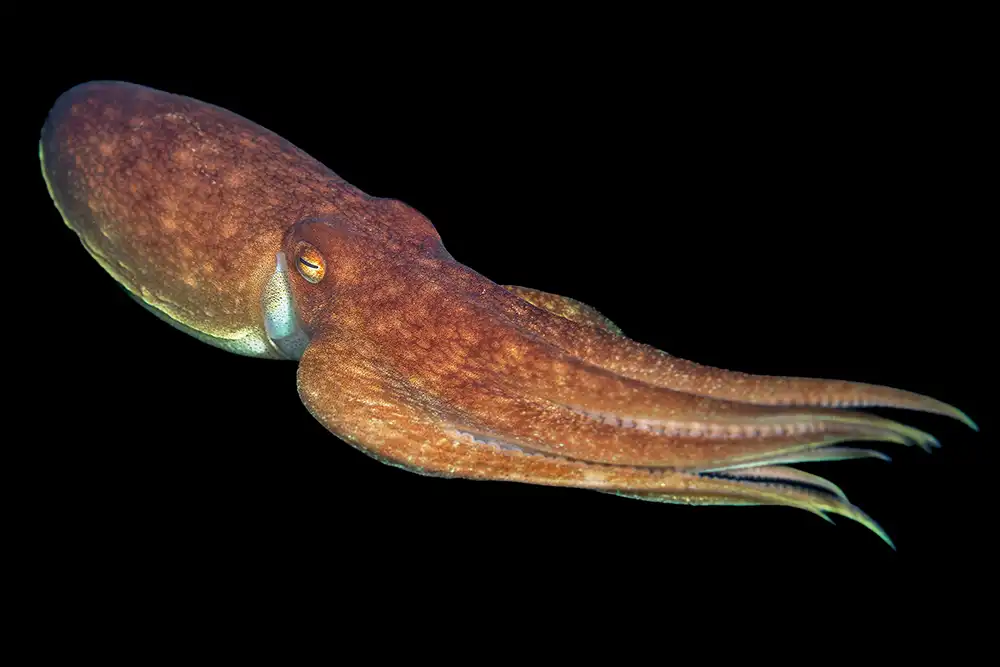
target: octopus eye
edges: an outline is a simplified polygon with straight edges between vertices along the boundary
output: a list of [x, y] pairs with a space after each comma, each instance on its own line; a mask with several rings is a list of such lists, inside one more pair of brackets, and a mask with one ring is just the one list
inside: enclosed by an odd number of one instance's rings
[[314, 284], [320, 282], [324, 277], [326, 268], [324, 259], [320, 253], [312, 246], [304, 243], [297, 255], [296, 265], [300, 274], [309, 282]]

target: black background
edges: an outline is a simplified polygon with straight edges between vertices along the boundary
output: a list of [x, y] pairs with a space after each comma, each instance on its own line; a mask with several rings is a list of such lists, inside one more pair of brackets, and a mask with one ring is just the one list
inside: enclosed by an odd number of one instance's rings
[[[920, 581], [909, 593], [975, 591], [993, 562], [991, 490], [993, 366], [988, 320], [996, 294], [991, 235], [996, 208], [982, 209], [986, 188], [996, 189], [982, 161], [981, 84], [967, 72], [977, 44], [938, 38], [932, 32], [886, 43], [883, 32], [836, 35], [810, 50], [811, 33], [781, 44], [750, 38], [727, 49], [710, 41], [675, 47], [649, 39], [631, 51], [596, 38], [527, 54], [502, 37], [482, 60], [456, 45], [425, 59], [431, 45], [418, 39], [381, 60], [382, 42], [306, 55], [260, 42], [185, 59], [142, 59], [114, 50], [72, 51], [18, 83], [19, 124], [6, 158], [24, 174], [21, 252], [6, 259], [19, 264], [16, 297], [24, 298], [9, 356], [30, 389], [10, 420], [24, 428], [16, 447], [29, 455], [16, 474], [27, 490], [16, 501], [43, 559], [52, 558], [69, 573], [130, 570], [178, 580], [193, 572], [252, 577], [265, 571], [316, 584], [371, 577], [420, 587], [434, 581], [509, 583], [540, 576], [557, 590], [619, 582], [618, 599], [681, 579], [719, 589], [765, 581], [770, 592], [792, 598], [804, 581], [850, 578], [861, 588]], [[425, 478], [380, 464], [336, 439], [308, 415], [295, 392], [295, 365], [228, 355], [177, 332], [136, 306], [86, 253], [48, 200], [35, 158], [38, 131], [59, 93], [94, 78], [130, 81], [218, 104], [277, 132], [371, 195], [400, 198], [431, 218], [454, 257], [499, 283], [524, 285], [577, 298], [598, 308], [634, 338], [701, 363], [758, 373], [842, 378], [896, 386], [934, 396], [966, 410], [984, 429], [978, 434], [944, 417], [884, 412], [937, 435], [944, 447], [932, 454], [888, 447], [894, 462], [860, 461], [808, 466], [836, 482], [897, 541], [898, 553], [846, 518], [831, 526], [804, 512], [781, 508], [693, 508], [637, 502], [578, 490]]]

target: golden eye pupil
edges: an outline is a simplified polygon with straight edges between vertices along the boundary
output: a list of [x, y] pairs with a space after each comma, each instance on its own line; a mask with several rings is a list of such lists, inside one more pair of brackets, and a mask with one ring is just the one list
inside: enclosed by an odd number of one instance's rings
[[315, 284], [322, 280], [325, 274], [325, 262], [323, 258], [315, 248], [305, 244], [298, 253], [297, 262], [299, 273], [309, 282]]

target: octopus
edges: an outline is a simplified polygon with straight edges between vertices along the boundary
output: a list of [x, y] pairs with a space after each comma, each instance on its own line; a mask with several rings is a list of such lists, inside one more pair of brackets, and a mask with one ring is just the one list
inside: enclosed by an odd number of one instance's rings
[[698, 365], [632, 339], [595, 309], [574, 299], [524, 287], [499, 285], [453, 259], [428, 218], [401, 201], [366, 195], [288, 141], [236, 114], [207, 103], [129, 83], [91, 81], [60, 95], [43, 125], [38, 151], [43, 175], [56, 209], [87, 251], [140, 305], [171, 325], [211, 345], [248, 357], [297, 361], [297, 392], [308, 411], [335, 436], [382, 462], [424, 475], [581, 488], [647, 501], [699, 505], [781, 505], [856, 520], [893, 546], [885, 531], [827, 479], [792, 466], [804, 463], [887, 457], [879, 451], [844, 443], [879, 442], [930, 449], [939, 446], [933, 435], [857, 408], [886, 407], [923, 411], [951, 417], [978, 428], [961, 410], [933, 398], [894, 388], [840, 380], [755, 375]]

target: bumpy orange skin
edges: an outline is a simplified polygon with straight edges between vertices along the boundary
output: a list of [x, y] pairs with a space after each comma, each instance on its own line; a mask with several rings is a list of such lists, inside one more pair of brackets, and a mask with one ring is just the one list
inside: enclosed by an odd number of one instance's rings
[[368, 196], [282, 138], [231, 112], [191, 99], [124, 83], [89, 83], [68, 91], [56, 102], [43, 129], [40, 148], [44, 175], [57, 208], [94, 258], [141, 301], [174, 324], [211, 343], [251, 356], [278, 357], [266, 333], [260, 297], [281, 252], [294, 267], [300, 258], [322, 267], [322, 273], [288, 271], [289, 291], [308, 341], [298, 371], [299, 392], [310, 412], [334, 433], [381, 460], [426, 474], [591, 488], [649, 500], [709, 504], [781, 504], [846, 515], [886, 535], [829, 482], [781, 465], [798, 461], [874, 456], [872, 452], [832, 446], [846, 440], [872, 440], [932, 446], [932, 437], [888, 420], [833, 408], [881, 405], [929, 411], [972, 422], [952, 406], [910, 392], [846, 381], [756, 376], [701, 366], [631, 340], [596, 310], [574, 300], [521, 287], [501, 287], [451, 258], [429, 220], [401, 202]]
[[[345, 216], [355, 220], [380, 219], [400, 205], [367, 196], [284, 139], [231, 112], [190, 99], [124, 83], [100, 82], [77, 86], [58, 98], [43, 128], [40, 146], [45, 176], [56, 205], [92, 255], [131, 292], [177, 321], [215, 337], [237, 337], [251, 330], [263, 336], [259, 307], [260, 286], [273, 269], [274, 255], [291, 224], [315, 216]], [[432, 226], [426, 222], [423, 232], [436, 236]]]

